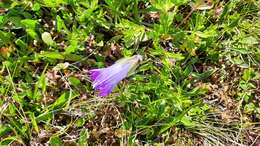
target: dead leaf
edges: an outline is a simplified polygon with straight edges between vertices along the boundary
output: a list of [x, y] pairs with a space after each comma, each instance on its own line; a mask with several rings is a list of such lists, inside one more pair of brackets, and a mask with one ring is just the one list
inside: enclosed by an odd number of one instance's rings
[[121, 138], [127, 136], [131, 134], [131, 131], [129, 130], [122, 129], [118, 129], [115, 131], [115, 135], [119, 138]]

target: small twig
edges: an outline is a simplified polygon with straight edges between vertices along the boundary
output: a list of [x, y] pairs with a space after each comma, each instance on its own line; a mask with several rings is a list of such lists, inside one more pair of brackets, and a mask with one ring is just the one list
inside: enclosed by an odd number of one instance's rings
[[74, 65], [82, 62], [83, 61], [87, 60], [91, 55], [93, 55], [98, 48], [95, 48], [89, 55], [76, 62], [75, 62], [70, 65]]
[[253, 146], [257, 141], [260, 136], [259, 134], [255, 139], [250, 146]]
[[187, 16], [183, 19], [181, 23], [176, 26], [178, 27], [184, 23], [186, 23], [188, 19], [195, 10], [193, 7], [192, 9]]

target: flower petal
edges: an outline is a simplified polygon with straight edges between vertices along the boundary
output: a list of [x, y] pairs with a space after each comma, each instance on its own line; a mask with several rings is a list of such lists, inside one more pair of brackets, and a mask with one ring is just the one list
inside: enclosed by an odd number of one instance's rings
[[100, 86], [95, 89], [97, 89], [99, 93], [97, 94], [100, 96], [107, 96], [108, 95], [112, 92], [113, 88], [117, 85], [106, 84], [102, 84], [104, 85], [100, 85]]
[[99, 96], [107, 96], [108, 94], [112, 92], [113, 88], [122, 80], [126, 77], [131, 69], [135, 67], [138, 63], [142, 59], [140, 55], [134, 55], [136, 56], [121, 59], [111, 66], [101, 69], [94, 69], [89, 71], [90, 73], [90, 78], [93, 82], [92, 83], [93, 88], [99, 92]]
[[106, 96], [110, 93], [111, 93], [114, 87], [122, 80], [127, 76], [129, 69], [130, 65], [125, 65], [120, 67], [116, 66], [111, 66], [103, 70], [98, 77], [93, 83], [93, 87], [97, 90], [99, 91], [99, 96]]
[[103, 69], [93, 69], [89, 71], [90, 75], [90, 79], [93, 81], [97, 79], [97, 77], [101, 74], [102, 70]]

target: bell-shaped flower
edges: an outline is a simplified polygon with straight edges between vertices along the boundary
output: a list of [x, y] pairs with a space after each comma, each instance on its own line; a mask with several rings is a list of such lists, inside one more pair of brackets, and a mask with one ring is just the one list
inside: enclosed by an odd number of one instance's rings
[[129, 72], [131, 72], [136, 69], [136, 68], [138, 65], [142, 60], [142, 56], [140, 55], [134, 55], [134, 56], [121, 59], [116, 62], [112, 65], [106, 68], [97, 69], [93, 69], [89, 71], [90, 75], [90, 79], [92, 80], [92, 85], [94, 89], [98, 91], [98, 95], [101, 96], [106, 96], [110, 94], [115, 86], [122, 80], [128, 76], [129, 74]]

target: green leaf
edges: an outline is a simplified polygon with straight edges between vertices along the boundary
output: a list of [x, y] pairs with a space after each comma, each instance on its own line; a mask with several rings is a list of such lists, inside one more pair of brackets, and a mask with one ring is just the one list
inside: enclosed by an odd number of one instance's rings
[[63, 146], [62, 140], [57, 136], [52, 136], [49, 141], [50, 145], [53, 146]]
[[38, 25], [38, 20], [26, 19], [22, 20], [21, 19], [21, 24], [23, 24], [26, 29], [31, 29], [35, 30], [37, 23]]
[[53, 112], [48, 111], [48, 108], [46, 112], [45, 110], [45, 112], [40, 114], [40, 115], [36, 117], [36, 121], [42, 121], [46, 122], [51, 120], [53, 117]]
[[68, 102], [70, 97], [70, 93], [68, 92], [66, 92], [62, 94], [52, 105], [52, 109], [57, 109], [62, 107]]
[[[35, 86], [33, 95], [33, 99], [36, 100], [40, 100], [42, 96], [41, 95], [42, 92], [43, 95], [46, 90], [47, 82], [47, 80], [45, 74], [45, 72], [48, 66], [48, 64], [47, 64], [44, 69], [40, 77], [36, 83]], [[42, 89], [41, 93], [40, 92], [38, 89]]]
[[175, 5], [180, 6], [178, 5], [183, 5], [189, 2], [187, 1], [189, 0], [171, 0]]
[[[151, 1], [151, 3], [154, 8], [159, 10], [165, 13], [169, 11], [174, 5], [174, 4], [178, 4], [180, 3], [176, 1], [176, 2], [172, 0], [155, 0]], [[185, 3], [185, 0], [184, 1]]]
[[1, 146], [9, 146], [13, 144], [14, 142], [18, 142], [15, 144], [20, 145], [18, 144], [25, 145], [21, 142], [23, 141], [19, 138], [14, 136], [10, 136], [10, 137], [5, 138], [1, 140], [0, 145]]
[[35, 116], [33, 112], [30, 112], [29, 117], [30, 115], [31, 122], [34, 129], [37, 133], [39, 133], [39, 129], [37, 124]]
[[65, 52], [68, 54], [73, 53], [78, 49], [78, 35], [76, 33], [72, 33], [69, 35], [69, 39], [70, 45], [69, 46], [65, 48]]
[[16, 107], [14, 104], [9, 104], [8, 108], [10, 116], [11, 115], [16, 115], [17, 108]]
[[62, 4], [66, 4], [67, 3], [63, 0], [43, 0], [44, 5], [48, 7], [57, 7]]
[[246, 104], [244, 107], [244, 112], [248, 114], [251, 114], [255, 111], [256, 107], [254, 104], [255, 103], [248, 103], [250, 104]]
[[39, 11], [41, 7], [41, 5], [40, 4], [36, 2], [36, 3], [33, 4], [32, 10], [35, 11]]
[[120, 31], [121, 29], [124, 36], [124, 42], [126, 47], [128, 48], [132, 46], [133, 45], [135, 45], [139, 44], [139, 43], [147, 40], [147, 37], [145, 31], [145, 27], [141, 25], [139, 25], [127, 20], [122, 20], [121, 23], [116, 25], [116, 26]]
[[12, 131], [10, 127], [0, 124], [0, 137], [4, 136], [6, 134], [11, 131]]
[[66, 32], [68, 32], [68, 30], [64, 22], [60, 16], [58, 15], [57, 14], [56, 21], [57, 21], [56, 26], [57, 31], [60, 32], [63, 30]]
[[8, 21], [14, 24], [14, 28], [18, 29], [26, 26], [22, 24], [21, 21], [22, 20], [21, 17], [11, 16], [12, 17], [7, 17], [8, 19], [9, 20], [5, 22], [9, 22]]
[[68, 68], [70, 64], [67, 62], [63, 63], [60, 63], [58, 64], [54, 67], [53, 68], [54, 71], [58, 71], [63, 70]]
[[195, 125], [195, 123], [193, 122], [191, 117], [187, 116], [183, 116], [181, 120], [181, 123], [186, 127], [194, 127]]
[[200, 10], [205, 10], [213, 8], [213, 2], [212, 4], [211, 0], [206, 0], [208, 1], [202, 0], [196, 0], [195, 3], [194, 2], [192, 7], [195, 9]]
[[86, 146], [88, 143], [89, 133], [87, 129], [83, 128], [80, 133], [80, 136], [77, 146]]
[[243, 38], [242, 37], [241, 43], [250, 45], [254, 45], [259, 44], [259, 43], [255, 37], [251, 36]]
[[30, 36], [34, 39], [38, 40], [39, 39], [38, 34], [34, 31], [36, 30], [31, 29], [27, 28], [29, 29], [26, 29], [26, 31], [29, 35]]
[[51, 34], [48, 32], [44, 32], [44, 34], [43, 32], [41, 36], [43, 41], [43, 42], [50, 46], [56, 45], [55, 44], [55, 43], [52, 39]]
[[214, 72], [213, 68], [212, 70], [206, 71], [202, 73], [195, 73], [197, 72], [192, 73], [192, 76], [196, 78], [196, 79], [203, 80], [208, 79]]
[[15, 44], [19, 46], [20, 48], [25, 49], [27, 48], [27, 44], [22, 40], [21, 39], [17, 39], [15, 42]]
[[81, 84], [80, 80], [78, 78], [74, 77], [69, 77], [68, 79], [70, 83], [74, 86], [77, 86]]
[[260, 65], [260, 51], [259, 51], [255, 53], [255, 58], [259, 63]]
[[52, 52], [42, 51], [40, 55], [39, 53], [39, 57], [44, 58], [59, 59], [64, 59], [64, 56], [59, 52]]
[[0, 30], [0, 47], [2, 43], [3, 45], [9, 43], [11, 40], [12, 35], [10, 33], [6, 32]]
[[78, 61], [83, 60], [81, 59], [85, 56], [74, 54], [68, 54], [66, 53], [64, 54], [65, 60], [70, 61]]
[[185, 57], [180, 53], [172, 53], [166, 52], [167, 57], [177, 60], [177, 61], [185, 59]]
[[5, 17], [0, 15], [0, 27], [2, 23], [3, 24], [4, 23], [4, 19]]
[[246, 69], [243, 74], [242, 78], [244, 79], [242, 80], [248, 81], [252, 79], [255, 75], [255, 73], [253, 69], [251, 68], [247, 69]]
[[83, 127], [86, 121], [85, 118], [79, 118], [75, 123], [76, 126], [79, 127]]
[[16, 102], [20, 103], [23, 103], [23, 97], [18, 95], [19, 94], [16, 94], [12, 96], [12, 100], [13, 98]]

